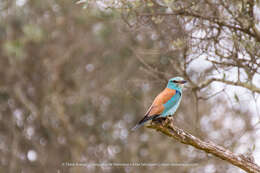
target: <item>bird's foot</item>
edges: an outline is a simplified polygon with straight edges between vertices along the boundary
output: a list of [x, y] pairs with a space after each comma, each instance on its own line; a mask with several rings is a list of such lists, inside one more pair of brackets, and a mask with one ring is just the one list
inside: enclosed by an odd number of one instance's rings
[[171, 124], [173, 127], [174, 118], [171, 116], [170, 116], [166, 118], [168, 121], [168, 123], [166, 124]]
[[157, 118], [154, 120], [153, 121], [154, 123], [163, 124], [161, 125], [165, 126], [171, 123], [172, 125], [173, 123], [173, 117], [169, 116], [171, 117], [161, 117]]
[[163, 126], [165, 126], [169, 124], [173, 124], [173, 117], [169, 116], [167, 117], [166, 117], [163, 123]]
[[153, 120], [151, 121], [155, 123], [162, 124], [165, 120], [167, 118], [164, 117], [161, 117], [157, 118]]

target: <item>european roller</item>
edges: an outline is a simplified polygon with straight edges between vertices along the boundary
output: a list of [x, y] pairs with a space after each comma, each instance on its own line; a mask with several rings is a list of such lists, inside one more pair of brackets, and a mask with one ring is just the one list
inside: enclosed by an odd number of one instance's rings
[[181, 77], [174, 77], [169, 80], [166, 88], [158, 95], [157, 95], [149, 109], [147, 111], [143, 119], [138, 122], [136, 126], [131, 129], [135, 130], [140, 127], [146, 122], [150, 120], [154, 120], [161, 117], [166, 117], [174, 115], [174, 114], [178, 108], [181, 101], [182, 95], [182, 89], [184, 85], [187, 82]]

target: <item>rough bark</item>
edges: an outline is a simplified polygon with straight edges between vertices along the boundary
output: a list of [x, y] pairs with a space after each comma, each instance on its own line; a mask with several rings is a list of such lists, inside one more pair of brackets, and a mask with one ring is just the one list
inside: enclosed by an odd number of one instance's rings
[[236, 154], [225, 148], [210, 141], [203, 141], [200, 139], [186, 132], [178, 127], [177, 127], [171, 123], [168, 123], [164, 125], [157, 123], [153, 122], [149, 125], [145, 127], [154, 129], [184, 144], [190, 145], [198, 149], [214, 155], [217, 157], [227, 161], [228, 162], [248, 172], [253, 173], [260, 173], [260, 166], [254, 163], [254, 161], [247, 157], [243, 155]]

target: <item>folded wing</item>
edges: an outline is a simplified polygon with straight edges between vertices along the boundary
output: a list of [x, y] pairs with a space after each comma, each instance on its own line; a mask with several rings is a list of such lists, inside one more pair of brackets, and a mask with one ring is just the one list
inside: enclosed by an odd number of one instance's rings
[[155, 99], [151, 106], [146, 113], [143, 119], [140, 120], [135, 127], [132, 128], [132, 130], [135, 130], [142, 126], [144, 123], [148, 121], [156, 118], [162, 114], [164, 112], [165, 108], [164, 104], [168, 102], [176, 93], [176, 90], [167, 88], [165, 88]]
[[145, 116], [149, 116], [158, 115], [162, 114], [165, 109], [165, 108], [164, 104], [168, 102], [176, 93], [176, 90], [167, 88], [165, 88], [155, 99], [151, 106], [146, 113]]

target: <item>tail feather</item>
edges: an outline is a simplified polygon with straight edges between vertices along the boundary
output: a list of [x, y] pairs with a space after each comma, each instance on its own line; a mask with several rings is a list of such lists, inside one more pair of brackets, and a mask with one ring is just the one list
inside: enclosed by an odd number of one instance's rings
[[130, 130], [133, 131], [134, 131], [140, 127], [144, 125], [144, 123], [150, 120], [152, 120], [158, 117], [160, 115], [154, 115], [152, 116], [146, 116], [135, 125], [137, 126], [135, 126]]

